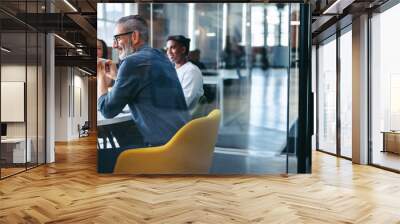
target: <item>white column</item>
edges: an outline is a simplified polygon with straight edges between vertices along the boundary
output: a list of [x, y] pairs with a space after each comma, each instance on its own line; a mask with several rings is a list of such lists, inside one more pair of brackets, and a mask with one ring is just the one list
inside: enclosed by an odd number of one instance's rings
[[46, 71], [47, 69], [46, 76], [46, 86], [47, 84], [46, 93], [46, 105], [47, 103], [46, 110], [46, 141], [47, 145], [46, 150], [46, 163], [51, 163], [55, 161], [55, 147], [54, 143], [55, 129], [55, 54], [55, 50], [54, 34], [47, 34], [46, 39], [47, 50], [46, 55], [47, 66]]
[[352, 107], [352, 162], [359, 164], [368, 164], [368, 38], [368, 19], [367, 15], [363, 15], [353, 20], [352, 28], [352, 53], [353, 51], [352, 60], [352, 70], [353, 74], [352, 85], [352, 92], [353, 96]]

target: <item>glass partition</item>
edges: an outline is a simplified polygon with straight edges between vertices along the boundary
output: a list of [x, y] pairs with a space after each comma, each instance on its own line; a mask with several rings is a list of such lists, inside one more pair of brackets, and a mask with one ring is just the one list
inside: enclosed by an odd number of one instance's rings
[[26, 104], [26, 89], [27, 68], [26, 64], [27, 56], [26, 46], [27, 36], [24, 30], [20, 32], [1, 33], [1, 45], [3, 49], [7, 49], [7, 51], [2, 50], [1, 64], [1, 121], [3, 129], [1, 144], [2, 170], [2, 177], [8, 176], [22, 171], [26, 169], [26, 162], [31, 162], [31, 151], [26, 149], [30, 142], [27, 145]]
[[397, 59], [400, 48], [398, 41], [400, 37], [397, 27], [397, 22], [400, 18], [400, 5], [398, 4], [380, 14], [374, 14], [371, 20], [371, 80], [370, 117], [371, 148], [371, 159], [372, 164], [395, 170], [400, 171], [400, 102], [398, 97], [400, 94], [400, 74], [399, 63]]
[[298, 138], [299, 100], [299, 81], [300, 73], [299, 75], [300, 67], [299, 69], [300, 57], [299, 35], [300, 29], [300, 5], [294, 4], [290, 6], [290, 10], [289, 19], [290, 23], [286, 25], [288, 25], [290, 33], [289, 46], [290, 46], [289, 65], [289, 69], [290, 75], [289, 79], [288, 98], [289, 105], [288, 106], [288, 126], [287, 130], [288, 168], [288, 173], [297, 173], [297, 163], [298, 145], [295, 140]]
[[336, 63], [336, 36], [334, 36], [325, 43], [319, 44], [318, 53], [318, 102], [318, 123], [317, 148], [320, 150], [335, 154], [337, 149], [336, 140], [337, 133], [336, 112], [336, 103], [337, 89], [336, 84], [337, 80]]
[[[108, 46], [113, 46], [113, 32], [119, 17], [137, 13], [147, 20], [149, 28], [149, 45], [166, 53], [163, 57], [168, 57], [167, 40], [170, 35], [181, 35], [190, 39], [188, 59], [201, 70], [204, 94], [206, 100], [202, 118], [214, 109], [219, 109], [221, 113], [218, 133], [207, 173], [214, 174], [226, 174], [249, 173], [255, 174], [270, 173], [285, 173], [289, 172], [297, 173], [296, 152], [287, 150], [288, 134], [293, 137], [294, 144], [297, 134], [297, 120], [299, 116], [298, 104], [299, 56], [299, 44], [300, 4], [244, 3], [183, 3], [179, 4], [167, 3], [141, 4], [109, 3], [98, 3], [98, 38], [105, 40]], [[114, 155], [117, 150], [124, 151], [125, 136], [130, 131], [125, 131], [120, 137], [117, 129], [123, 127], [127, 130], [135, 126], [129, 115], [135, 107], [127, 108], [128, 116], [121, 113], [112, 118], [104, 118], [99, 111], [98, 124], [99, 172], [113, 172], [116, 159], [120, 154]], [[129, 122], [116, 125], [115, 121], [123, 117]], [[118, 63], [118, 53], [113, 49], [113, 60]], [[114, 157], [113, 161], [107, 160], [108, 155]], [[293, 158], [288, 160], [288, 155]]]
[[27, 91], [26, 97], [27, 125], [27, 143], [28, 141], [27, 149], [30, 153], [27, 165], [28, 168], [36, 166], [38, 162], [38, 140], [37, 136], [38, 128], [38, 85], [38, 47], [37, 49], [38, 42], [38, 34], [35, 32], [27, 32], [27, 50], [28, 54], [27, 69]]
[[37, 123], [38, 134], [37, 137], [37, 159], [38, 165], [46, 163], [46, 145], [45, 141], [46, 141], [45, 137], [46, 121], [46, 105], [45, 101], [46, 97], [46, 78], [45, 74], [46, 56], [46, 39], [45, 34], [39, 32], [38, 37], [38, 62], [37, 67], [38, 71], [37, 82], [37, 99], [38, 103], [37, 108], [37, 116], [38, 114]]
[[352, 37], [351, 26], [349, 26], [340, 37], [340, 97], [340, 145], [341, 143], [340, 150], [341, 156], [352, 158]]
[[6, 14], [2, 11], [0, 14], [1, 25], [0, 30], [0, 35], [1, 57], [0, 58], [1, 74], [0, 78], [1, 84], [0, 88], [1, 92], [1, 138], [0, 151], [0, 179], [36, 166], [45, 162], [45, 77], [44, 73], [45, 55], [45, 35], [38, 30], [22, 21], [26, 19], [26, 13], [34, 13], [41, 12], [44, 1], [36, 1], [32, 2], [22, 1], [1, 1], [0, 7], [5, 7], [15, 14]]

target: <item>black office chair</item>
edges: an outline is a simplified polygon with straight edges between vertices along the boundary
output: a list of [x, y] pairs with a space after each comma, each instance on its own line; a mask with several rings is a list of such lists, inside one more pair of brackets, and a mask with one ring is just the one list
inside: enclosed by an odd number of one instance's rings
[[89, 126], [89, 121], [85, 121], [85, 123], [80, 127], [79, 123], [78, 126], [79, 139], [81, 137], [87, 137], [89, 134], [90, 124]]

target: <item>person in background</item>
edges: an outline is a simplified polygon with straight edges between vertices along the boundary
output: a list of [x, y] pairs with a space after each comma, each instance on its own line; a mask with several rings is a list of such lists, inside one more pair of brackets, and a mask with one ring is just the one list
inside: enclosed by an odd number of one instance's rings
[[[161, 51], [149, 47], [147, 43], [149, 34], [147, 22], [140, 15], [133, 15], [119, 18], [114, 33], [113, 47], [118, 53], [120, 64], [119, 68], [110, 60], [98, 60], [97, 64], [98, 76], [98, 106], [99, 110], [105, 118], [112, 118], [116, 116], [121, 112], [125, 105], [129, 106], [132, 118], [138, 130], [143, 138], [142, 144], [130, 145], [120, 149], [117, 153], [110, 153], [107, 158], [111, 164], [114, 164], [116, 159], [121, 151], [130, 148], [136, 148], [162, 145], [168, 142], [176, 132], [190, 120], [190, 116], [188, 112], [183, 92], [176, 72], [173, 66], [166, 56]], [[116, 81], [109, 92], [107, 92], [113, 78]]]
[[204, 93], [203, 86], [203, 79], [202, 74], [199, 68], [188, 60], [189, 49], [190, 39], [186, 38], [180, 34], [175, 36], [169, 36], [167, 39], [167, 54], [172, 63], [174, 63], [177, 74], [185, 96], [186, 103], [188, 107], [189, 111], [191, 111], [195, 108], [199, 101], [200, 97], [202, 97]]
[[108, 55], [107, 46], [104, 40], [98, 39], [97, 40], [97, 58], [99, 58], [108, 59]]
[[199, 49], [195, 49], [195, 50], [189, 52], [189, 61], [193, 63], [195, 65], [201, 70], [207, 69], [206, 68], [206, 66], [200, 61], [200, 57], [201, 51]]

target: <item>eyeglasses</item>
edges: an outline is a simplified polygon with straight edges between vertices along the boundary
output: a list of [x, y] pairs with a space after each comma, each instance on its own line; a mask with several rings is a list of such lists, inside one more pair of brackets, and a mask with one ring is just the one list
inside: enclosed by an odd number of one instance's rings
[[118, 44], [119, 41], [121, 37], [125, 35], [134, 33], [136, 31], [131, 31], [129, 32], [123, 33], [115, 35], [114, 36], [114, 43]]

